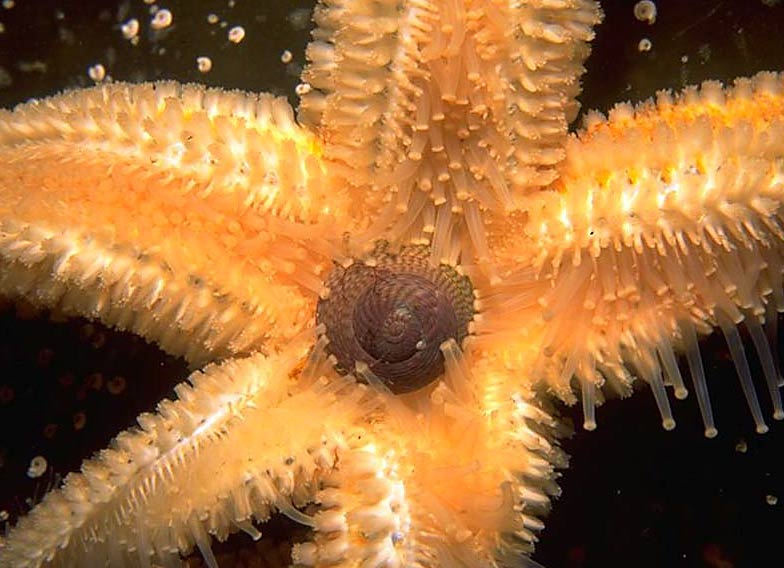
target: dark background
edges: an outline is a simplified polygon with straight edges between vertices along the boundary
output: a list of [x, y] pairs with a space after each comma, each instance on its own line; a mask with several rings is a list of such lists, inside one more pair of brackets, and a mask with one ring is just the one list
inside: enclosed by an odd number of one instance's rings
[[[771, 432], [760, 437], [755, 432], [722, 339], [713, 336], [700, 343], [720, 434], [715, 440], [705, 440], [695, 398], [673, 403], [678, 428], [664, 433], [650, 392], [641, 392], [627, 401], [610, 401], [598, 411], [599, 429], [592, 433], [579, 432], [562, 444], [573, 457], [560, 482], [564, 492], [548, 519], [535, 558], [548, 567], [751, 567], [780, 565], [784, 509], [784, 424], [772, 424]], [[159, 33], [149, 31], [150, 7], [139, 0], [118, 2], [91, 0], [16, 0], [14, 8], [0, 8], [0, 107], [91, 83], [86, 68], [100, 62], [114, 79], [135, 81], [166, 78], [289, 95], [292, 101], [309, 29], [309, 1], [236, 0], [232, 8], [227, 1], [163, 1], [158, 6], [172, 10], [174, 25]], [[11, 521], [84, 458], [104, 446], [120, 429], [131, 426], [137, 413], [150, 408], [188, 373], [184, 364], [137, 339], [84, 321], [51, 322], [47, 315], [8, 305], [0, 313], [0, 505]], [[652, 27], [633, 18], [633, 0], [603, 1], [607, 16], [597, 35], [581, 98], [585, 107], [606, 110], [619, 101], [640, 100], [663, 88], [676, 88], [710, 78], [726, 81], [764, 69], [784, 70], [784, 4], [774, 0], [659, 0], [657, 21]], [[219, 548], [222, 565], [261, 564], [269, 549], [254, 548], [240, 535]], [[140, 42], [134, 47], [120, 34], [119, 24], [133, 15], [141, 21]], [[35, 455], [45, 455], [50, 467], [40, 479], [29, 479], [24, 472]], [[228, 28], [243, 24], [247, 36], [238, 46], [227, 41]], [[213, 70], [205, 75], [196, 70], [195, 58], [201, 54], [213, 58]], [[563, 408], [564, 420], [581, 424], [580, 410]], [[294, 528], [279, 520], [269, 533], [287, 534]], [[206, 22], [211, 11], [228, 24], [225, 28]], [[116, 386], [121, 376], [127, 385], [120, 394], [110, 394], [109, 384]], [[638, 41], [650, 38], [652, 51], [639, 52]], [[284, 64], [279, 57], [286, 48], [293, 53], [292, 63]], [[770, 406], [759, 384], [763, 407], [770, 415]], [[768, 496], [777, 496], [778, 504], [768, 504]]]

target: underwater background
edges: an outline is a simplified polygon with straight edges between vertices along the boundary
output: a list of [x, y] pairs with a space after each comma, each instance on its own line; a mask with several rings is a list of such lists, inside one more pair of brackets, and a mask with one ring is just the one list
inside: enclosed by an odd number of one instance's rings
[[[695, 398], [671, 402], [678, 426], [673, 432], [665, 432], [648, 388], [625, 401], [611, 400], [597, 411], [599, 430], [590, 433], [579, 430], [562, 442], [572, 461], [559, 482], [564, 492], [549, 516], [534, 558], [549, 568], [674, 567], [746, 568], [780, 565], [784, 509], [784, 424], [771, 424], [771, 432], [757, 436], [722, 337], [714, 335], [700, 342], [719, 432], [716, 439], [706, 440]], [[296, 105], [295, 89], [309, 36], [312, 0], [165, 0], [155, 3], [144, 0], [5, 0], [0, 3], [0, 106], [4, 107], [69, 88], [91, 86], [101, 64], [107, 80], [139, 81], [169, 79], [285, 95]], [[139, 339], [84, 320], [53, 321], [49, 314], [6, 303], [0, 307], [0, 531], [25, 511], [85, 457], [104, 447], [115, 433], [134, 424], [137, 414], [150, 409], [189, 373], [185, 364]], [[634, 0], [602, 1], [606, 17], [597, 31], [581, 98], [584, 109], [608, 110], [615, 102], [641, 100], [664, 88], [676, 89], [708, 79], [730, 80], [762, 70], [784, 71], [784, 2], [773, 0], [658, 0], [656, 21], [652, 25], [634, 18]], [[241, 534], [215, 547], [221, 566], [284, 566], [290, 541], [304, 538], [303, 529], [281, 519], [260, 528], [270, 537], [258, 544]], [[158, 30], [151, 29], [154, 10], [171, 12], [172, 23]], [[46, 459], [46, 469], [37, 478], [27, 475], [32, 460], [39, 455]], [[579, 408], [560, 408], [566, 423], [582, 423]], [[245, 35], [238, 44], [229, 40], [229, 30], [241, 25]], [[211, 69], [206, 73], [197, 69], [197, 57], [210, 57]], [[132, 18], [140, 24], [135, 40], [127, 37]], [[761, 375], [755, 356], [749, 355], [752, 372]], [[763, 409], [771, 423], [770, 403], [762, 396]], [[188, 565], [201, 565], [200, 557], [193, 555]]]

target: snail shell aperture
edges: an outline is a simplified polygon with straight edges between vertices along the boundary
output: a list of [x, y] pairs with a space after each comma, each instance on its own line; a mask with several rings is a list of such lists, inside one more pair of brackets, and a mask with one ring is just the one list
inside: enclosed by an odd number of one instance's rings
[[410, 245], [393, 252], [383, 240], [365, 262], [357, 261], [347, 267], [337, 265], [325, 281], [327, 292], [317, 305], [317, 322], [324, 325], [328, 342], [325, 350], [337, 360], [336, 367], [340, 373], [352, 373], [358, 363], [362, 363], [394, 393], [399, 394], [415, 391], [434, 381], [444, 370], [444, 360], [440, 347], [443, 342], [453, 337], [459, 345], [468, 333], [468, 325], [473, 316], [473, 290], [470, 280], [448, 265], [432, 265], [428, 247]]

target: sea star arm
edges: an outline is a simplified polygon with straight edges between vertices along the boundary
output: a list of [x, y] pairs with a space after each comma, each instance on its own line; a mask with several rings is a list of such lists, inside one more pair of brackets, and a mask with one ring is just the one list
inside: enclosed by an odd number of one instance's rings
[[306, 52], [310, 63], [302, 77], [311, 90], [302, 99], [298, 118], [321, 135], [331, 168], [351, 184], [374, 219], [371, 231], [384, 231], [390, 241], [419, 233], [432, 233], [435, 260], [450, 256], [449, 249], [458, 249], [468, 241], [482, 258], [488, 256], [484, 243], [480, 209], [512, 209], [524, 194], [550, 184], [557, 175], [557, 165], [563, 158], [568, 122], [576, 115], [579, 81], [595, 25], [602, 18], [597, 3], [590, 0], [527, 0], [516, 2], [493, 0], [384, 0], [377, 2], [323, 0], [313, 15], [317, 26]]
[[708, 436], [717, 434], [696, 339], [718, 327], [725, 335], [758, 431], [767, 430], [737, 328], [742, 323], [749, 332], [762, 363], [775, 419], [784, 418], [777, 374], [762, 324], [775, 325], [776, 313], [784, 309], [782, 292], [784, 161], [784, 75], [764, 72], [750, 79], [739, 79], [729, 90], [712, 81], [673, 96], [666, 91], [640, 106], [618, 105], [608, 116], [588, 115], [585, 129], [570, 139], [557, 186], [531, 200], [527, 217], [506, 222], [496, 218], [497, 233], [492, 238], [500, 262], [509, 268], [507, 287], [517, 295], [506, 300], [503, 290], [489, 304], [500, 310], [507, 305], [506, 323], [494, 319], [486, 331], [508, 332], [510, 325], [519, 325], [522, 332], [506, 347], [504, 356], [526, 363], [561, 399], [572, 400], [570, 381], [576, 375], [581, 386], [587, 428], [595, 427], [594, 405], [600, 395], [598, 388], [607, 380], [625, 394], [634, 374], [651, 384], [666, 429], [675, 426], [663, 385], [672, 384], [679, 399], [687, 395], [673, 353], [685, 353]]
[[[356, 435], [361, 420], [378, 409], [378, 397], [350, 377], [322, 377], [307, 386], [298, 381], [307, 346], [300, 343], [268, 358], [260, 354], [206, 367], [175, 388], [179, 400], [160, 402], [157, 413], [140, 415], [139, 426], [119, 434], [108, 448], [83, 464], [80, 473], [69, 474], [61, 488], [49, 493], [0, 543], [0, 563], [5, 566], [75, 565], [121, 565], [125, 561], [179, 566], [180, 554], [197, 546], [210, 567], [218, 566], [209, 546], [211, 536], [224, 540], [229, 533], [242, 529], [256, 539], [262, 536], [252, 522], [266, 520], [272, 512], [280, 511], [301, 522], [317, 527], [316, 520], [294, 508], [311, 502], [329, 476], [343, 461], [352, 462], [351, 454], [367, 444], [367, 436]], [[318, 420], [302, 420], [302, 416], [318, 416]]]
[[413, 536], [412, 525], [406, 488], [397, 471], [400, 465], [394, 454], [379, 447], [371, 441], [360, 445], [355, 438], [353, 450], [346, 448], [339, 453], [339, 466], [322, 477], [319, 489], [313, 497], [319, 508], [312, 517], [313, 537], [311, 542], [295, 544], [292, 551], [292, 560], [296, 565], [311, 566], [409, 566], [416, 554], [417, 543]]
[[[337, 254], [334, 240], [329, 240], [343, 207], [340, 189], [333, 186], [324, 170], [317, 141], [294, 122], [290, 107], [283, 99], [168, 83], [137, 85], [113, 84], [23, 104], [12, 111], [0, 111], [0, 293], [95, 319], [139, 334], [195, 364], [260, 348], [273, 349], [277, 340], [288, 341], [312, 316], [313, 300], [320, 285], [320, 274]], [[343, 219], [341, 228], [350, 231], [350, 224]]]
[[[549, 509], [551, 496], [558, 494], [553, 468], [565, 466], [565, 457], [553, 440], [555, 421], [542, 410], [533, 390], [510, 381], [507, 373], [471, 350], [463, 351], [453, 339], [442, 346], [445, 358], [444, 380], [433, 388], [401, 398], [388, 391], [366, 366], [358, 363], [355, 374], [370, 383], [382, 407], [363, 421], [363, 428], [355, 428], [337, 458], [337, 466], [321, 478], [320, 489], [314, 496], [312, 541], [294, 547], [294, 561], [305, 565], [476, 566], [539, 566], [526, 557], [543, 525], [540, 519]], [[319, 344], [310, 352], [308, 368], [300, 375], [304, 379], [334, 373]]]

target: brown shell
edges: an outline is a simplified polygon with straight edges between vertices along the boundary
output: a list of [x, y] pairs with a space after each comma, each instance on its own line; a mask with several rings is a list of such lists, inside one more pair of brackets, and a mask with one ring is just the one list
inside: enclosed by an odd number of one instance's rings
[[353, 372], [358, 362], [365, 362], [371, 371], [395, 394], [415, 391], [427, 385], [444, 372], [444, 360], [439, 346], [452, 337], [460, 343], [468, 333], [468, 325], [473, 316], [473, 288], [468, 278], [461, 275], [452, 266], [431, 264], [429, 248], [421, 246], [405, 246], [398, 252], [389, 251], [387, 243], [381, 241], [369, 258], [346, 267], [337, 265], [325, 281], [328, 292], [317, 306], [317, 322], [326, 326], [327, 352], [337, 359], [336, 368], [343, 373]]

